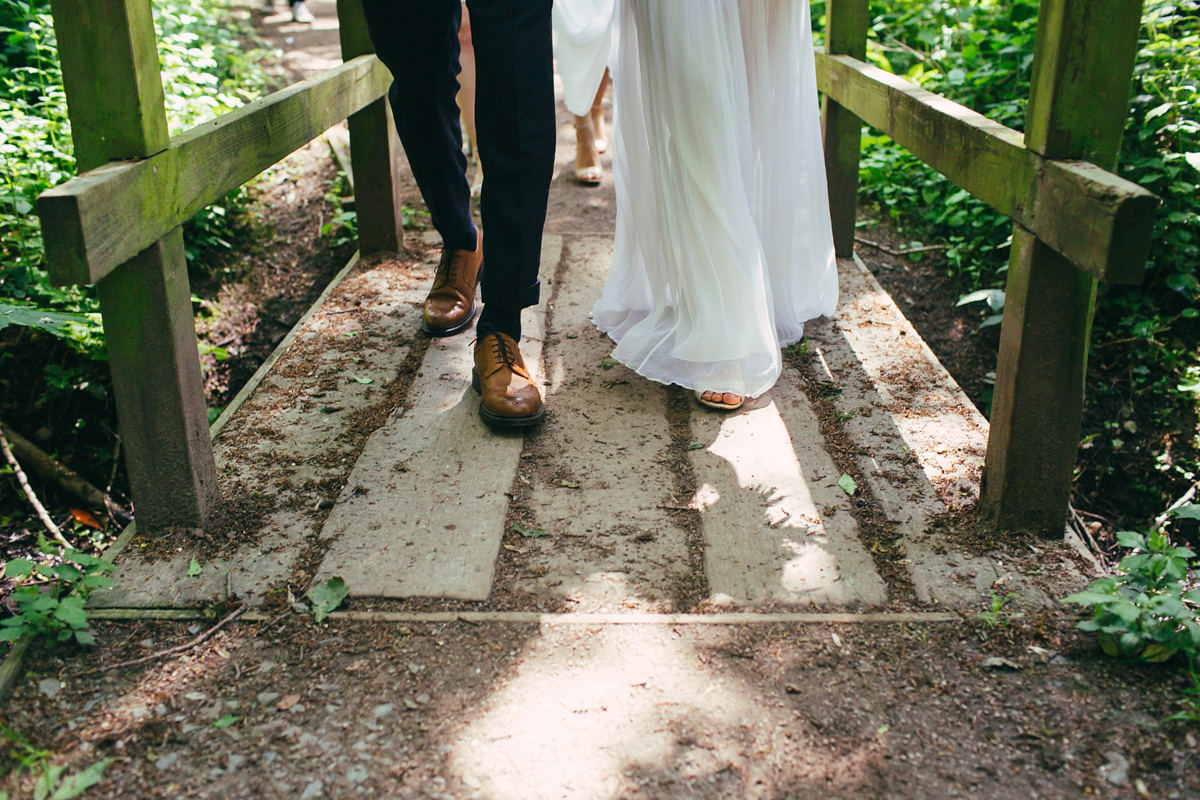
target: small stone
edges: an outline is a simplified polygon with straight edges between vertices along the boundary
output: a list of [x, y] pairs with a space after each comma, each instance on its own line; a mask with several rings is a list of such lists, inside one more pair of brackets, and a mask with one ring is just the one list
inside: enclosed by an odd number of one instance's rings
[[160, 771], [164, 771], [172, 767], [177, 761], [180, 755], [177, 753], [170, 753], [162, 756], [156, 760], [155, 767]]
[[410, 698], [405, 698], [403, 702], [406, 708], [410, 710], [415, 710], [419, 708], [418, 704]]
[[49, 698], [53, 698], [58, 695], [62, 687], [61, 682], [53, 678], [47, 678], [38, 681], [38, 691], [43, 695]]
[[482, 787], [482, 784], [480, 780], [472, 775], [467, 774], [462, 777], [462, 781], [464, 785], [471, 789], [478, 789]]
[[293, 713], [301, 713], [306, 710], [306, 706], [302, 703], [297, 703], [289, 709]]
[[1122, 754], [1113, 751], [1103, 753], [1108, 762], [1100, 768], [1101, 775], [1112, 785], [1119, 787], [1124, 786], [1127, 782], [1130, 763]]
[[291, 604], [291, 609], [298, 614], [305, 614], [309, 613], [310, 609], [308, 605], [298, 601]]
[[187, 630], [189, 634], [194, 635], [199, 633], [202, 628], [198, 625], [193, 624], [193, 625], [188, 626]]
[[394, 707], [394, 703], [384, 703], [376, 706], [373, 710], [373, 714], [377, 718], [385, 716], [393, 711]]
[[207, 699], [207, 695], [203, 693], [199, 692], [189, 692], [184, 695], [185, 699], [193, 701], [202, 701]]
[[368, 770], [366, 766], [361, 764], [357, 764], [349, 768], [346, 774], [346, 779], [350, 782], [356, 784], [360, 784], [366, 781], [369, 776]]
[[423, 670], [425, 666], [414, 663], [409, 662], [407, 666], [408, 669], [411, 674], [417, 674]]
[[715, 607], [730, 607], [736, 604], [735, 599], [730, 595], [723, 593], [716, 593], [710, 597], [709, 604]]
[[431, 696], [427, 693], [422, 693], [416, 697], [416, 702], [423, 705], [428, 704], [431, 700]]
[[256, 698], [259, 703], [265, 705], [272, 703], [279, 699], [282, 695], [278, 692], [274, 692], [268, 691], [259, 693]]
[[148, 638], [139, 641], [139, 645], [143, 648], [148, 649], [154, 647], [155, 643], [153, 639]]
[[312, 800], [322, 795], [324, 787], [322, 780], [312, 780], [306, 787], [300, 796], [300, 800]]
[[246, 756], [239, 754], [232, 754], [229, 755], [226, 767], [227, 772], [234, 772], [246, 763]]

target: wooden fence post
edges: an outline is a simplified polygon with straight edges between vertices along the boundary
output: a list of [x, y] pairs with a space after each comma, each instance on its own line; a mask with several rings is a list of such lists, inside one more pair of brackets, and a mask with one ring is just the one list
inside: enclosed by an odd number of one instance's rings
[[[823, 103], [823, 125], [824, 147], [833, 235], [837, 257], [851, 257], [854, 246], [862, 120], [826, 96]], [[860, 60], [865, 59], [869, 18], [868, 0], [827, 0], [825, 50], [829, 55], [847, 55]]]
[[[401, 247], [403, 232], [399, 186], [395, 178], [399, 141], [392, 119], [388, 99], [386, 95], [348, 118], [352, 166], [355, 177], [355, 204], [358, 226], [359, 250], [364, 255], [380, 252], [395, 252]], [[337, 0], [341, 46], [344, 61], [375, 52], [368, 33], [360, 0]]]
[[[983, 513], [999, 528], [1056, 537], [1063, 536], [1080, 432], [1089, 336], [1096, 282], [1019, 225], [1014, 232], [983, 487]], [[1084, 159], [1111, 171], [1115, 166], [1124, 127], [1141, 18], [1142, 0], [1041, 0], [1031, 94], [1026, 117], [1026, 147], [1050, 159]]]
[[[178, 228], [98, 282], [108, 356], [138, 525], [144, 530], [172, 526], [201, 527], [219, 500], [181, 232]], [[79, 172], [87, 171], [113, 160], [145, 157], [166, 149], [169, 142], [161, 78], [150, 0], [52, 0], [52, 8]]]

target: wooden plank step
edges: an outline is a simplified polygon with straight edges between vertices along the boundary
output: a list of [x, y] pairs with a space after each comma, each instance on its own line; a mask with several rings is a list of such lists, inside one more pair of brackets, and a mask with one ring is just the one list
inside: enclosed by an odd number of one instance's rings
[[[407, 405], [371, 436], [320, 536], [330, 544], [315, 578], [319, 582], [340, 575], [353, 595], [392, 598], [420, 596], [482, 601], [488, 598], [508, 504], [506, 493], [511, 487], [524, 440], [523, 431], [491, 432], [477, 416], [478, 397], [470, 388], [473, 337], [466, 333], [431, 342], [426, 358], [408, 393]], [[523, 318], [523, 355], [532, 373], [541, 372], [541, 344], [544, 337], [544, 305], [528, 309]], [[562, 237], [544, 237], [542, 276], [552, 281], [562, 253]]]

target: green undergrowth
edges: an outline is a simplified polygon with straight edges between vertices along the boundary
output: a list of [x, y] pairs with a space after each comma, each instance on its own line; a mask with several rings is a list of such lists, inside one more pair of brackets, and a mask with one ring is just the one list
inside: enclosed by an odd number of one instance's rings
[[[1200, 357], [1196, 346], [1200, 308], [1200, 15], [1200, 0], [1146, 0], [1119, 173], [1162, 197], [1145, 280], [1136, 287], [1101, 287], [1096, 309], [1088, 385], [1089, 398], [1074, 501], [1121, 526], [1155, 515], [1200, 478], [1196, 424], [1197, 397], [1200, 392]], [[872, 3], [868, 61], [1018, 130], [1023, 129], [1037, 26], [1037, 0], [877, 0]], [[946, 245], [938, 262], [956, 280], [961, 294], [1004, 289], [1013, 224], [920, 162], [881, 133], [868, 129], [864, 138], [860, 201], [877, 208], [910, 239]], [[995, 307], [978, 303], [981, 324], [994, 316]], [[824, 0], [814, 0], [816, 26], [823, 24]]]

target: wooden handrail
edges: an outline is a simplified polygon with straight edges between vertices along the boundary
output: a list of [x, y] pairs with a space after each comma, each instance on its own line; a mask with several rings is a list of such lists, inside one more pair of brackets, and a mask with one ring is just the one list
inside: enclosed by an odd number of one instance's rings
[[335, 124], [385, 96], [392, 76], [375, 55], [363, 55], [328, 71], [274, 93], [171, 138], [169, 148], [142, 160], [109, 163], [44, 192], [36, 202], [42, 225], [48, 271], [54, 284], [92, 284], [206, 207], [276, 163]]
[[1137, 284], [1142, 280], [1159, 199], [1150, 192], [1089, 162], [1048, 159], [1025, 147], [1023, 134], [893, 74], [851, 57], [819, 54], [817, 75], [819, 89], [868, 124], [877, 128], [948, 179], [1037, 236], [1042, 242], [1100, 281], [1117, 284]]

